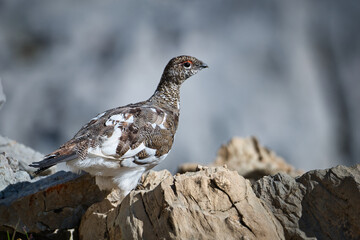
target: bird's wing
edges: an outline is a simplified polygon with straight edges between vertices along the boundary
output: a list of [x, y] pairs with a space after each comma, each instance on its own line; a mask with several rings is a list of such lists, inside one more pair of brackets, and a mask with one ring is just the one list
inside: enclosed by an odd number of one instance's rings
[[167, 140], [163, 140], [164, 142], [159, 142], [160, 139], [166, 139], [166, 135], [171, 137], [170, 141], [172, 145], [173, 135], [167, 125], [167, 113], [159, 108], [147, 106], [129, 106], [124, 108], [115, 110], [107, 113], [105, 119], [101, 124], [103, 133], [97, 135], [97, 139], [88, 150], [88, 155], [97, 156], [117, 160], [131, 159], [131, 161], [137, 161], [137, 164], [145, 164], [157, 158], [155, 157], [160, 155], [164, 149], [160, 149], [165, 143], [170, 144]]
[[174, 126], [169, 126], [169, 118], [167, 113], [160, 109], [155, 107], [145, 106], [142, 103], [129, 105], [124, 107], [112, 109], [98, 115], [80, 129], [78, 133], [69, 141], [52, 153], [46, 156], [42, 161], [33, 163], [29, 166], [39, 168], [36, 173], [38, 173], [61, 162], [65, 162], [79, 158], [83, 159], [89, 156], [107, 158], [121, 161], [125, 159], [132, 159], [137, 162], [145, 164], [166, 153], [169, 151], [173, 140]]

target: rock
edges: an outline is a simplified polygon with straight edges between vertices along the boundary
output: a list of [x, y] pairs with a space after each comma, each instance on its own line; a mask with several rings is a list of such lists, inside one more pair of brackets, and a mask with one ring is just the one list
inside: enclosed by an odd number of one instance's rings
[[8, 185], [18, 183], [16, 182], [30, 181], [30, 176], [27, 172], [23, 171], [19, 171], [19, 162], [15, 159], [6, 156], [5, 153], [0, 153], [0, 191], [7, 187]]
[[113, 226], [116, 226], [114, 236], [110, 236], [110, 240], [120, 236], [124, 239], [284, 239], [282, 227], [279, 222], [254, 194], [249, 181], [243, 178], [236, 172], [220, 167], [215, 168], [205, 168], [193, 173], [186, 173], [181, 175], [173, 176], [166, 172], [161, 175], [165, 177], [158, 185], [149, 185], [148, 189], [132, 191], [123, 201], [116, 217]]
[[284, 231], [286, 239], [306, 239], [310, 238], [323, 239], [360, 239], [360, 164], [352, 167], [339, 166], [325, 170], [316, 170], [308, 172], [298, 178], [294, 179], [287, 175], [283, 174], [278, 174], [272, 177], [268, 176], [261, 179], [254, 184], [254, 190], [257, 196], [264, 201], [284, 227]]
[[[0, 136], [0, 191], [7, 187], [10, 184], [14, 184], [20, 182], [26, 181], [30, 181], [31, 177], [36, 169], [28, 166], [31, 162], [41, 160], [44, 154], [37, 152], [32, 149], [14, 141], [4, 137]], [[54, 172], [54, 168], [46, 171], [39, 175], [47, 175]]]
[[[120, 204], [122, 200], [118, 197], [117, 190], [113, 190], [104, 200], [98, 203], [94, 204], [87, 210], [82, 219], [79, 230], [79, 234], [81, 239], [120, 239], [119, 223], [115, 222], [115, 218], [118, 213]], [[168, 177], [173, 177], [169, 171], [165, 170], [158, 172], [152, 171], [152, 170], [147, 173], [143, 175], [141, 179], [141, 184], [136, 188], [139, 190], [151, 190], [155, 187], [158, 186], [161, 181]]]
[[254, 137], [244, 139], [235, 137], [227, 145], [223, 145], [219, 150], [213, 166], [220, 166], [227, 165], [228, 169], [236, 170], [241, 175], [247, 178], [256, 180], [264, 176], [273, 175], [279, 172], [286, 173], [294, 177], [301, 175], [303, 172], [295, 169], [290, 165], [285, 162], [282, 158], [278, 157], [275, 153], [259, 144], [258, 140]]
[[[360, 165], [352, 167], [339, 166], [331, 169], [310, 171], [297, 178], [292, 177], [299, 173], [273, 153], [258, 145], [257, 140], [253, 139], [233, 139], [228, 145], [221, 148], [215, 165], [227, 165], [237, 171], [221, 167], [205, 167], [188, 165], [187, 169], [194, 170], [173, 176], [166, 170], [158, 172], [150, 171], [142, 177], [140, 185], [122, 200], [115, 189], [111, 192], [100, 191], [95, 183], [95, 179], [87, 174], [79, 175], [62, 171], [46, 177], [39, 177], [31, 179], [27, 171], [32, 172], [20, 164], [21, 160], [24, 164], [41, 155], [8, 139], [1, 145], [0, 164], [0, 184], [7, 187], [0, 192], [0, 238], [6, 238], [6, 231], [19, 230], [19, 237], [24, 238], [24, 231], [32, 234], [35, 239], [227, 239], [360, 239]], [[278, 173], [273, 176], [266, 176], [253, 183], [238, 174], [239, 172], [254, 179], [264, 174]]]
[[89, 207], [83, 216], [80, 224], [79, 231], [79, 235], [81, 239], [108, 239], [111, 231], [109, 227], [114, 221], [113, 217], [115, 209], [121, 202], [119, 198], [118, 190], [114, 189], [111, 193], [107, 195], [105, 199], [98, 203], [96, 203]]
[[[218, 153], [214, 163], [208, 166], [226, 166], [228, 169], [237, 171], [241, 175], [250, 180], [256, 180], [264, 176], [271, 175], [281, 172], [286, 173], [294, 177], [301, 175], [303, 172], [295, 169], [295, 168], [288, 164], [281, 158], [277, 156], [274, 152], [260, 145], [258, 141], [255, 137], [247, 138], [243, 138], [234, 137], [227, 145], [223, 145], [218, 151]], [[197, 164], [193, 163], [187, 163], [182, 165], [178, 169], [178, 173], [192, 172], [197, 171]]]
[[[311, 171], [298, 178], [294, 178], [284, 173], [279, 173], [274, 176], [267, 176], [259, 180], [251, 187], [250, 182], [242, 177], [236, 172], [220, 167], [213, 167], [209, 168], [197, 166], [197, 171], [173, 176], [167, 171], [156, 172], [152, 171], [144, 177], [140, 186], [126, 197], [121, 204], [117, 203], [111, 206], [111, 211], [100, 208], [101, 204], [95, 204], [96, 208], [89, 208], [87, 212], [97, 210], [105, 221], [90, 221], [83, 216], [79, 233], [81, 239], [87, 239], [91, 236], [107, 239], [316, 239], [359, 239], [360, 235], [360, 199], [360, 165], [351, 168], [340, 166], [331, 169]], [[90, 228], [93, 233], [97, 231], [98, 235], [88, 234]]]
[[[0, 153], [6, 153], [6, 157], [15, 161], [17, 161], [17, 164], [20, 171], [24, 171], [31, 175], [33, 175], [33, 173], [36, 169], [28, 166], [30, 163], [41, 160], [42, 159], [44, 155], [24, 145], [13, 140], [11, 140], [5, 137], [0, 136]], [[39, 175], [48, 175], [54, 173], [54, 167], [50, 170], [46, 171]]]
[[82, 216], [88, 207], [95, 203], [100, 201], [106, 196], [106, 192], [101, 192], [95, 183], [95, 179], [87, 174], [80, 175], [62, 171], [50, 176], [41, 178], [38, 182], [23, 182], [8, 186], [6, 189], [0, 192], [0, 231], [5, 231], [10, 228], [22, 231], [23, 227], [28, 232], [35, 233], [35, 236], [45, 236], [50, 235], [55, 238], [54, 233], [62, 230], [78, 228]]
[[182, 174], [188, 172], [196, 172], [198, 168], [198, 165], [200, 164], [194, 163], [185, 163], [181, 165], [180, 165], [177, 170], [177, 173]]
[[6, 100], [6, 99], [5, 95], [3, 91], [2, 83], [1, 82], [1, 78], [0, 81], [0, 110], [2, 106], [5, 102]]

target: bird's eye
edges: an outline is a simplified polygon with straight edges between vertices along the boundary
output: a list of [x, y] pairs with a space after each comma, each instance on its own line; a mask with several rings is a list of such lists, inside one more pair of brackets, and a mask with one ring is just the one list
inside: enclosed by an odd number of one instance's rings
[[183, 66], [187, 69], [189, 69], [191, 66], [192, 65], [190, 61], [187, 61], [183, 63]]

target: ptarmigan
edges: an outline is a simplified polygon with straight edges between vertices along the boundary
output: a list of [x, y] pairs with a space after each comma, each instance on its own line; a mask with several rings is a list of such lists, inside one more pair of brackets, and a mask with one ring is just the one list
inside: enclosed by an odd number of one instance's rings
[[41, 161], [32, 163], [30, 166], [38, 168], [37, 173], [64, 161], [74, 171], [82, 170], [96, 176], [96, 182], [101, 189], [111, 189], [118, 186], [122, 197], [126, 196], [137, 184], [142, 174], [152, 168], [165, 159], [172, 147], [176, 130], [178, 126], [180, 107], [180, 85], [188, 78], [195, 74], [200, 70], [208, 67], [205, 63], [191, 56], [179, 56], [170, 60], [165, 68], [160, 81], [155, 92], [148, 100], [108, 110], [99, 114], [80, 129], [74, 137], [59, 148], [47, 156]]

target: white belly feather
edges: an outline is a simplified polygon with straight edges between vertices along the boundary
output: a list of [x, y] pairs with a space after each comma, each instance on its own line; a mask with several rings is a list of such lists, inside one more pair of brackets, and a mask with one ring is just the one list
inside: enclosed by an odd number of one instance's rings
[[[99, 156], [89, 155], [84, 159], [77, 159], [67, 162], [67, 165], [74, 171], [82, 170], [91, 174], [92, 175], [97, 177], [97, 183], [101, 189], [111, 189], [118, 186], [123, 194], [126, 195], [136, 186], [143, 173], [159, 163], [166, 158], [167, 154], [160, 157], [155, 156], [155, 150], [145, 147], [147, 153], [152, 155], [144, 159], [138, 159], [138, 156], [119, 159], [106, 158], [105, 156]], [[144, 149], [142, 144], [140, 149]], [[135, 149], [129, 151], [134, 152]]]

